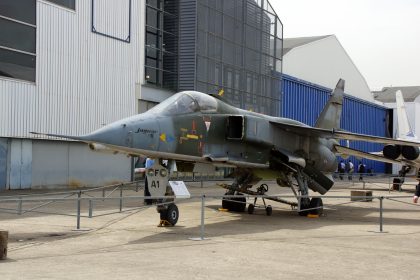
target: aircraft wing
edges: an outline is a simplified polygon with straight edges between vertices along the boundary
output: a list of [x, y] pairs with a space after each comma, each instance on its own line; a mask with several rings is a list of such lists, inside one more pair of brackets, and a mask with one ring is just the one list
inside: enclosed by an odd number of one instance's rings
[[316, 128], [308, 126], [302, 126], [293, 124], [278, 122], [271, 121], [270, 123], [279, 128], [287, 131], [295, 133], [299, 135], [308, 136], [318, 137], [330, 139], [339, 139], [346, 140], [363, 141], [376, 143], [387, 144], [405, 145], [412, 146], [420, 146], [418, 142], [414, 141], [399, 139], [395, 139], [377, 136], [361, 134], [339, 130], [334, 129], [330, 129]]

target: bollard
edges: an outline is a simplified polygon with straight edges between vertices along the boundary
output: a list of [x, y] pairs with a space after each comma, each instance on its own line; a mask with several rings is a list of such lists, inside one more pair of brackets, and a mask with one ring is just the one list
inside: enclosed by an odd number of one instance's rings
[[81, 203], [81, 191], [78, 192], [77, 207], [77, 227], [76, 227], [78, 231], [80, 228], [80, 219]]
[[89, 200], [89, 218], [92, 218], [93, 214], [93, 202], [90, 198]]
[[8, 236], [8, 231], [6, 231], [0, 230], [0, 260], [4, 260], [7, 258], [7, 254]]

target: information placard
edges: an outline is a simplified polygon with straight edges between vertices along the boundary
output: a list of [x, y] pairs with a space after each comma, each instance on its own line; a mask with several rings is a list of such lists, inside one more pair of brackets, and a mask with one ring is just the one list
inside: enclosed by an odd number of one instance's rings
[[174, 193], [177, 198], [190, 198], [191, 195], [190, 194], [184, 182], [182, 181], [169, 181], [169, 183]]

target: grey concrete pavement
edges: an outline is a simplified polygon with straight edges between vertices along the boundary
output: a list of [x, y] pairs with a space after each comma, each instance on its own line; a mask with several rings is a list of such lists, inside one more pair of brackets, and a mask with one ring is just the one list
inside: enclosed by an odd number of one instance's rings
[[[221, 204], [219, 199], [207, 198], [205, 210], [205, 236], [210, 239], [202, 241], [192, 241], [187, 238], [200, 236], [200, 203], [199, 199], [179, 201], [180, 219], [175, 227], [157, 228], [158, 216], [154, 208], [137, 209], [127, 212], [92, 218], [82, 218], [80, 225], [90, 231], [74, 231], [77, 218], [45, 214], [26, 214], [22, 216], [0, 213], [0, 228], [8, 230], [10, 235], [8, 260], [0, 262], [1, 279], [227, 279], [411, 279], [418, 279], [417, 267], [420, 260], [419, 247], [420, 233], [420, 207], [410, 204], [410, 198], [400, 198], [405, 203], [384, 200], [384, 230], [388, 233], [379, 233], [379, 201], [350, 203], [349, 199], [324, 199], [325, 215], [319, 218], [300, 217], [286, 205], [271, 203], [275, 209], [269, 218], [262, 209], [257, 209], [255, 215], [217, 211]], [[221, 195], [224, 191], [207, 183], [203, 189], [195, 184], [189, 188], [193, 194]], [[351, 190], [362, 186], [339, 183], [328, 195], [349, 195]], [[115, 203], [101, 205], [94, 213], [99, 214], [118, 209]], [[386, 184], [373, 185], [375, 195], [389, 195]], [[52, 205], [50, 210], [55, 208], [74, 213], [74, 204]], [[287, 189], [272, 188], [272, 193], [289, 193]], [[394, 195], [411, 195], [411, 187], [406, 187], [407, 193], [390, 193]], [[132, 201], [125, 206], [139, 206], [142, 202]]]

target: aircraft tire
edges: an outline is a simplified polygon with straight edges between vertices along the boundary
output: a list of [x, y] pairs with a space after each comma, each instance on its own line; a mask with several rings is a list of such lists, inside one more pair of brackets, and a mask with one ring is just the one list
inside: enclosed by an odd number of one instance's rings
[[271, 216], [272, 214], [272, 210], [273, 212], [271, 205], [268, 205], [265, 210], [266, 210], [266, 214], [267, 216]]
[[310, 214], [321, 216], [323, 212], [323, 203], [321, 198], [319, 197], [315, 197], [311, 199], [309, 206], [309, 208], [315, 208], [317, 209], [312, 209], [308, 212], [310, 212]]
[[307, 216], [309, 213], [309, 211], [305, 209], [311, 208], [309, 207], [310, 203], [310, 202], [308, 198], [303, 198], [301, 199], [301, 203], [300, 210], [302, 210], [298, 212], [299, 216]]
[[171, 203], [173, 204], [169, 204], [167, 209], [161, 212], [160, 211], [160, 216], [161, 220], [164, 220], [168, 221], [173, 227], [177, 222], [179, 217], [179, 212], [178, 208], [175, 204]]
[[[234, 198], [223, 198], [222, 201], [222, 208], [227, 209], [230, 211], [237, 212], [244, 212], [246, 208], [246, 198], [244, 197], [236, 197]], [[243, 194], [239, 194], [237, 195], [241, 195]]]
[[249, 204], [248, 207], [248, 214], [253, 214], [255, 209], [255, 206], [253, 204]]

